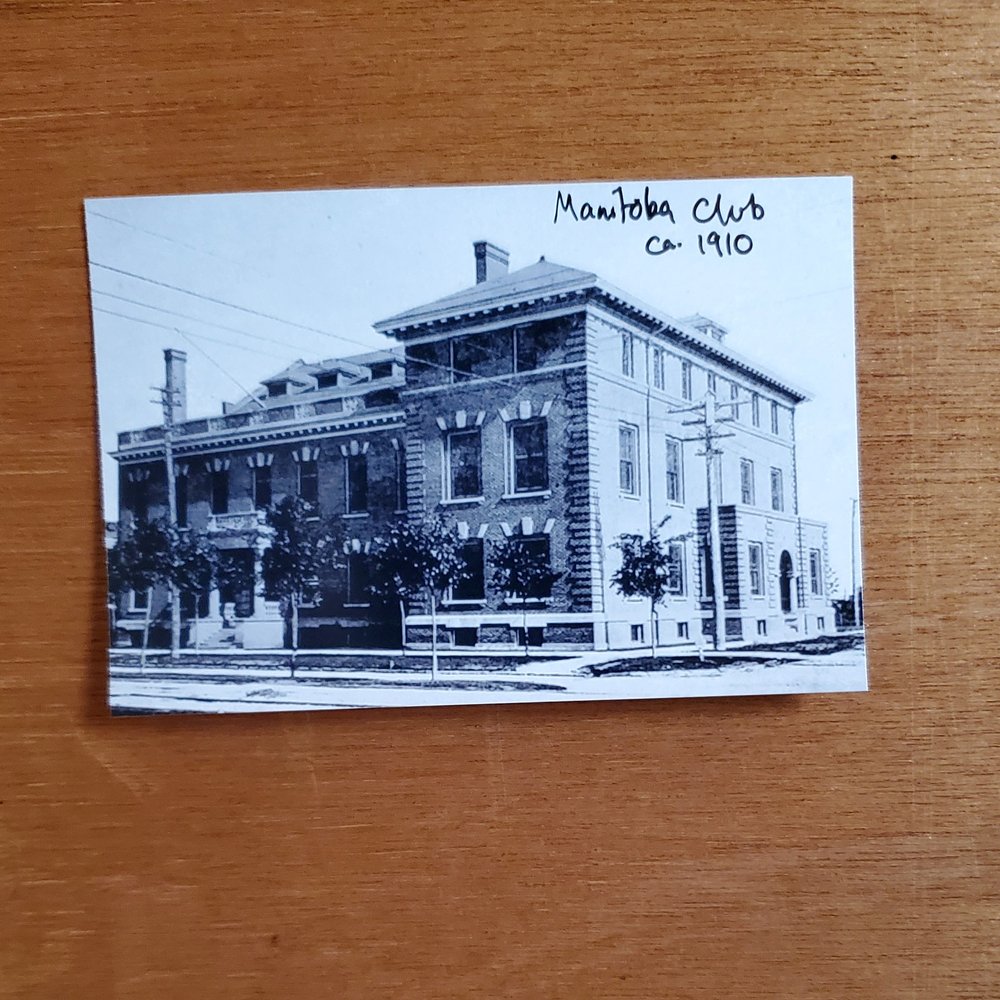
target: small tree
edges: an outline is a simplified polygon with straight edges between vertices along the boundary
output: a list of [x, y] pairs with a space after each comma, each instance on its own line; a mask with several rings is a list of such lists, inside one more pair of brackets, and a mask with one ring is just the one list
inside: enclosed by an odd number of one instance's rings
[[192, 622], [192, 637], [195, 648], [199, 647], [197, 602], [201, 594], [210, 589], [220, 576], [220, 558], [218, 549], [210, 542], [204, 534], [189, 531], [178, 532], [172, 553], [172, 572], [173, 584], [180, 595], [190, 595], [194, 602], [195, 607]]
[[650, 644], [652, 658], [656, 658], [656, 608], [671, 591], [671, 581], [679, 568], [674, 565], [670, 553], [670, 543], [673, 539], [663, 540], [655, 530], [649, 540], [638, 534], [622, 533], [612, 547], [622, 552], [622, 566], [612, 575], [611, 582], [618, 592], [626, 597], [641, 597], [649, 601]]
[[491, 545], [490, 561], [493, 567], [492, 580], [495, 587], [510, 597], [520, 599], [522, 615], [522, 633], [525, 659], [529, 654], [527, 619], [527, 608], [529, 601], [539, 601], [550, 596], [553, 585], [561, 577], [561, 573], [552, 570], [547, 553], [528, 545], [525, 538], [509, 538]]
[[283, 612], [290, 626], [292, 651], [290, 670], [294, 677], [299, 638], [299, 610], [304, 594], [316, 590], [321, 572], [337, 561], [332, 536], [313, 519], [313, 506], [297, 496], [288, 496], [269, 508], [266, 515], [266, 523], [270, 531], [270, 546], [263, 551], [262, 572], [266, 590], [281, 601]]
[[406, 606], [410, 601], [422, 597], [428, 602], [431, 614], [431, 678], [436, 682], [438, 673], [437, 609], [448, 588], [467, 577], [466, 563], [460, 551], [461, 541], [455, 532], [438, 519], [417, 523], [401, 522], [390, 526], [386, 533], [373, 542], [371, 550], [373, 558], [372, 589], [381, 596], [398, 599], [405, 633]]
[[129, 531], [121, 533], [115, 546], [110, 550], [108, 555], [109, 587], [117, 596], [126, 590], [145, 593], [146, 603], [140, 659], [140, 668], [145, 669], [151, 620], [154, 586], [169, 584], [172, 577], [173, 565], [172, 552], [175, 542], [172, 529], [161, 521], [135, 523]]

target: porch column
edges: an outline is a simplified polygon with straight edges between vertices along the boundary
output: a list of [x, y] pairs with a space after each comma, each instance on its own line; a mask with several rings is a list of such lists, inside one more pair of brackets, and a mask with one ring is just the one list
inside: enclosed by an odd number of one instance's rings
[[263, 619], [267, 617], [265, 610], [265, 587], [262, 572], [262, 552], [260, 546], [255, 546], [253, 551], [254, 557], [253, 573], [254, 577], [253, 592], [254, 596], [252, 618], [257, 619]]

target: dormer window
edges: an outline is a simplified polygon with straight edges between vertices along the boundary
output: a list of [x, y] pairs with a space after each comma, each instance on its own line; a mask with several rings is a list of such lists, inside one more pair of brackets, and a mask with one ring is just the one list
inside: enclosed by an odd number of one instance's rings
[[371, 377], [373, 380], [377, 379], [388, 378], [392, 376], [393, 363], [391, 361], [375, 363], [370, 366]]
[[339, 372], [328, 372], [317, 375], [317, 389], [321, 389], [333, 388], [339, 385]]
[[269, 398], [277, 398], [288, 394], [288, 382], [282, 381], [274, 382], [268, 384], [267, 389]]

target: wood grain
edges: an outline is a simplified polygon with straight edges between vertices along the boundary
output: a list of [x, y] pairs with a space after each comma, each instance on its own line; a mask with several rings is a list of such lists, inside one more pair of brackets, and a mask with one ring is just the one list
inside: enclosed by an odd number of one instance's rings
[[[998, 6], [991, 3], [499, 3], [0, 3], [0, 314], [3, 318], [0, 471], [4, 557], [0, 564], [0, 996], [107, 997], [982, 998], [999, 996], [998, 907], [997, 467], [997, 223]], [[845, 172], [855, 175], [867, 606], [873, 691], [870, 695], [630, 704], [586, 704], [225, 718], [106, 718], [93, 376], [81, 204], [83, 196], [251, 189], [663, 176], [748, 176]]]

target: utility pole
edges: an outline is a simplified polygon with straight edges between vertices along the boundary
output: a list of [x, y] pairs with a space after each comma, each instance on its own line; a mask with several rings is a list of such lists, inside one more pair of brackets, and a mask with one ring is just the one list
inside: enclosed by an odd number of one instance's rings
[[[175, 406], [179, 390], [174, 384], [173, 375], [173, 367], [170, 363], [170, 353], [168, 349], [164, 353], [167, 360], [165, 385], [160, 391], [164, 420], [164, 448], [169, 526], [173, 534], [177, 528], [176, 484], [173, 456], [173, 439]], [[171, 580], [168, 584], [168, 598], [170, 606], [171, 624], [170, 658], [177, 661], [179, 655], [181, 625], [180, 620], [180, 594]]]
[[731, 433], [719, 431], [719, 423], [732, 421], [732, 417], [719, 418], [717, 412], [718, 408], [738, 405], [738, 401], [722, 404], [718, 403], [714, 391], [708, 390], [702, 403], [686, 408], [670, 411], [674, 413], [701, 413], [700, 418], [681, 422], [686, 426], [696, 426], [700, 431], [695, 437], [684, 439], [700, 442], [703, 448], [695, 454], [706, 459], [706, 483], [712, 580], [713, 584], [714, 647], [718, 652], [726, 649], [725, 613], [725, 594], [722, 561], [718, 505], [720, 497], [716, 477], [716, 459], [723, 454], [717, 443], [720, 438], [735, 436]]

